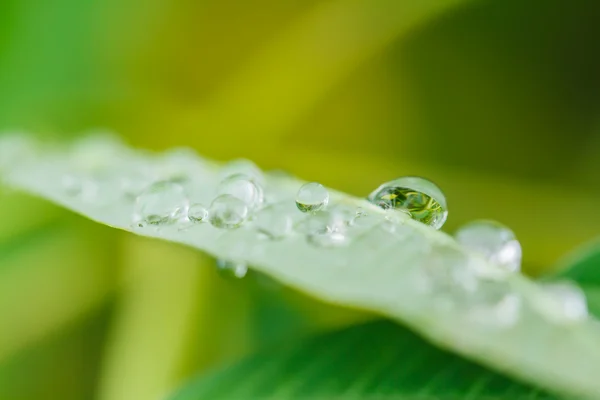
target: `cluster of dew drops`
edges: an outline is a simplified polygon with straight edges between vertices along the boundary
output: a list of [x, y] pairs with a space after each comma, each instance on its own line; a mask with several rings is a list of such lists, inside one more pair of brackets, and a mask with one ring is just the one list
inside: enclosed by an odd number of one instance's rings
[[[158, 230], [162, 227], [176, 225], [179, 230], [186, 230], [202, 224], [209, 224], [218, 229], [231, 230], [251, 222], [261, 234], [272, 240], [283, 239], [294, 231], [305, 235], [309, 244], [321, 247], [333, 247], [346, 246], [351, 243], [352, 229], [369, 223], [369, 210], [345, 205], [331, 205], [329, 191], [321, 184], [314, 182], [304, 184], [298, 190], [294, 199], [271, 199], [266, 199], [264, 187], [265, 180], [261, 170], [248, 160], [237, 160], [222, 167], [219, 181], [209, 204], [198, 202], [185, 189], [185, 174], [175, 174], [148, 182], [147, 177], [140, 176], [121, 180], [123, 191], [135, 198], [132, 225], [135, 229], [148, 227]], [[386, 211], [386, 217], [377, 224], [392, 234], [399, 224], [398, 212], [438, 230], [444, 225], [448, 215], [448, 209], [444, 193], [433, 183], [421, 177], [402, 177], [379, 186], [366, 198], [370, 203]], [[508, 227], [492, 220], [477, 220], [464, 225], [456, 231], [455, 238], [461, 245], [509, 274], [520, 271], [522, 254], [521, 245]], [[585, 296], [577, 286], [569, 282], [539, 284], [543, 292], [552, 301], [544, 313], [555, 321], [571, 323], [584, 320], [588, 314]], [[520, 299], [509, 291], [501, 292], [501, 296], [494, 299], [492, 308], [493, 322], [512, 326], [519, 315]], [[90, 197], [103, 190], [95, 185], [87, 186], [76, 176], [64, 175], [63, 186], [67, 194]], [[245, 276], [248, 270], [246, 263], [222, 260], [217, 261], [218, 270], [226, 275], [241, 278]], [[459, 280], [457, 287], [470, 288], [468, 276], [453, 271], [441, 277], [445, 281]], [[299, 220], [289, 213], [291, 208], [307, 217]], [[487, 319], [491, 311], [488, 306], [484, 311]], [[289, 207], [288, 201], [294, 203], [296, 207]]]

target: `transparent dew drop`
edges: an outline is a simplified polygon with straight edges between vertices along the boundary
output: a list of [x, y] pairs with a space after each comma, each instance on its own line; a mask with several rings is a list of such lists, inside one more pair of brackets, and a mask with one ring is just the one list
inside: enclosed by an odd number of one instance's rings
[[118, 186], [122, 193], [124, 197], [130, 200], [135, 198], [145, 189], [151, 184], [151, 180], [145, 176], [140, 175], [136, 176], [123, 176], [118, 179]]
[[542, 310], [546, 317], [558, 323], [562, 323], [566, 324], [578, 322], [584, 320], [588, 317], [588, 311], [586, 299], [584, 292], [576, 284], [566, 281], [548, 283], [540, 285], [548, 297], [549, 305]]
[[217, 271], [223, 276], [229, 278], [235, 278], [240, 279], [246, 276], [248, 269], [247, 264], [240, 262], [228, 261], [230, 260], [217, 259]]
[[321, 247], [336, 247], [343, 246], [349, 243], [349, 237], [347, 233], [347, 224], [343, 214], [327, 211], [314, 215], [309, 215], [298, 228], [306, 234], [307, 240], [310, 244]]
[[203, 205], [199, 203], [195, 203], [190, 206], [188, 210], [188, 220], [194, 223], [198, 223], [203, 222], [207, 220], [209, 214], [207, 209]]
[[222, 180], [218, 186], [217, 193], [220, 195], [226, 194], [231, 195], [241, 200], [249, 206], [252, 209], [258, 208], [263, 203], [264, 199], [263, 189], [258, 183], [253, 180], [251, 176], [242, 173], [238, 173], [229, 176]]
[[249, 210], [247, 204], [238, 198], [228, 194], [224, 194], [215, 198], [211, 204], [209, 212], [209, 219], [212, 225], [218, 228], [225, 229], [232, 229], [240, 226], [249, 218]]
[[189, 202], [183, 187], [176, 183], [168, 181], [159, 181], [151, 185], [140, 194], [136, 200], [134, 212], [134, 222], [141, 226], [146, 224], [155, 225], [161, 225], [173, 223], [184, 217], [187, 213]]
[[521, 267], [522, 249], [513, 232], [507, 227], [497, 222], [488, 220], [480, 220], [466, 223], [455, 233], [455, 237], [460, 244], [484, 257], [491, 263], [511, 272], [519, 271]]
[[100, 183], [89, 177], [75, 174], [64, 174], [61, 179], [61, 185], [66, 195], [70, 197], [76, 198], [84, 202], [95, 202], [99, 196], [100, 192], [99, 184]]
[[327, 205], [329, 201], [329, 194], [326, 188], [322, 185], [315, 182], [311, 182], [301, 186], [296, 195], [296, 205], [299, 210], [305, 213], [315, 213], [324, 209]]
[[373, 204], [387, 210], [390, 209], [401, 211], [408, 214], [413, 219], [437, 229], [441, 228], [445, 222], [447, 217], [448, 211], [445, 197], [440, 189], [433, 183], [423, 178], [415, 177], [404, 177], [383, 184], [369, 195], [368, 200]]
[[371, 228], [382, 223], [385, 219], [380, 215], [372, 213], [367, 213], [363, 208], [359, 207], [355, 211], [355, 215], [351, 218], [349, 222], [349, 226], [353, 229], [357, 229], [364, 230]]
[[310, 244], [321, 247], [338, 247], [342, 246], [347, 245], [349, 241], [346, 232], [342, 230], [331, 230], [327, 228], [316, 232], [312, 234], [307, 235], [307, 240]]
[[257, 214], [255, 222], [258, 231], [266, 235], [271, 239], [275, 240], [282, 239], [287, 236], [292, 232], [293, 223], [292, 216], [286, 211], [284, 207], [270, 206], [264, 208]]
[[230, 176], [238, 174], [242, 174], [248, 176], [261, 187], [264, 183], [264, 176], [260, 168], [255, 164], [251, 161], [246, 159], [238, 159], [231, 161], [222, 167], [219, 175], [222, 181], [223, 180]]
[[331, 230], [335, 227], [340, 227], [344, 226], [344, 220], [340, 216], [329, 211], [325, 211], [315, 214], [308, 214], [294, 226], [294, 230], [303, 234], [310, 234], [327, 229]]
[[435, 307], [441, 309], [450, 309], [456, 307], [459, 303], [467, 301], [477, 291], [479, 283], [478, 277], [471, 265], [473, 261], [469, 256], [457, 249], [447, 246], [435, 245], [423, 259], [421, 267], [414, 272], [412, 286], [422, 293], [426, 294]]
[[472, 322], [484, 328], [509, 328], [515, 325], [520, 319], [522, 312], [522, 301], [520, 296], [512, 290], [509, 284], [505, 281], [485, 280], [480, 280], [476, 293], [474, 291], [467, 309], [466, 317]]

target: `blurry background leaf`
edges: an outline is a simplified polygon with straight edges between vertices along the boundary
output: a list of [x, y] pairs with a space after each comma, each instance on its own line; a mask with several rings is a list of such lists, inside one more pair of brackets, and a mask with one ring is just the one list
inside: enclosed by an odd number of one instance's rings
[[535, 388], [521, 384], [446, 352], [439, 350], [404, 328], [387, 321], [376, 321], [262, 351], [239, 362], [193, 380], [172, 396], [170, 400], [231, 399], [353, 399], [414, 399], [418, 398], [453, 399], [548, 399], [556, 398]]
[[[363, 197], [381, 182], [406, 174], [426, 175], [441, 185], [450, 201], [449, 231], [472, 218], [495, 218], [513, 228], [524, 247], [524, 271], [539, 274], [570, 250], [598, 235], [597, 205], [600, 201], [600, 122], [598, 114], [600, 3], [583, 0], [564, 1], [474, 1], [470, 2], [352, 1], [335, 2], [255, 0], [196, 1], [188, 0], [50, 0], [42, 2], [2, 0], [0, 12], [0, 129], [25, 129], [43, 136], [75, 136], [91, 128], [106, 125], [143, 147], [164, 148], [182, 144], [192, 146], [205, 155], [221, 159], [243, 156], [257, 161], [262, 167], [277, 167]], [[1, 306], [12, 318], [0, 318], [0, 334], [12, 319], [52, 319], [38, 301], [37, 259], [49, 265], [62, 265], [65, 253], [27, 241], [30, 233], [66, 215], [48, 204], [13, 193], [0, 201], [0, 271], [7, 265], [32, 284], [17, 283], [19, 302]], [[129, 284], [119, 288], [125, 254], [133, 253], [139, 239], [116, 238], [118, 252], [105, 251], [104, 230], [79, 220], [68, 222], [68, 228], [86, 234], [102, 257], [102, 272], [93, 268], [92, 276], [74, 274], [64, 293], [75, 293], [80, 278], [84, 287], [100, 272], [99, 285], [118, 294], [105, 316], [90, 316], [62, 325], [70, 311], [58, 309], [52, 329], [27, 332], [23, 338], [32, 338], [6, 352], [11, 360], [48, 354], [44, 347], [60, 342], [65, 350], [50, 357], [67, 360], [68, 344], [84, 338], [87, 327], [109, 327], [111, 341], [118, 342], [124, 313]], [[247, 326], [238, 336], [257, 335], [259, 344], [314, 321], [347, 323], [355, 318], [296, 294], [270, 297], [246, 282], [228, 285], [210, 271], [200, 270], [199, 291], [183, 307], [201, 313], [189, 319], [210, 320], [209, 308], [238, 315], [248, 311], [271, 328], [278, 315], [300, 310], [299, 320], [265, 331]], [[198, 356], [198, 367], [217, 361], [226, 340], [217, 347], [199, 331], [195, 344], [181, 345]], [[72, 382], [89, 382], [83, 373], [100, 370], [98, 357], [86, 360], [89, 369], [72, 369]], [[196, 369], [191, 355], [178, 362], [180, 374]], [[62, 236], [70, 247], [81, 245], [80, 234]], [[270, 311], [264, 312], [244, 301], [255, 296]], [[209, 334], [226, 339], [227, 323]], [[419, 16], [414, 7], [422, 3], [432, 14]], [[405, 16], [402, 7], [412, 10], [398, 27], [388, 24]], [[69, 398], [67, 384], [52, 397]], [[2, 253], [10, 250], [19, 260], [6, 261]], [[320, 52], [324, 43], [334, 43], [333, 52]], [[231, 309], [213, 308], [231, 300]], [[95, 342], [94, 355], [106, 344]], [[0, 368], [0, 375], [8, 376], [10, 369]], [[21, 343], [12, 336], [6, 343]], [[43, 340], [52, 330], [57, 336]], [[91, 398], [87, 393], [72, 398]]]

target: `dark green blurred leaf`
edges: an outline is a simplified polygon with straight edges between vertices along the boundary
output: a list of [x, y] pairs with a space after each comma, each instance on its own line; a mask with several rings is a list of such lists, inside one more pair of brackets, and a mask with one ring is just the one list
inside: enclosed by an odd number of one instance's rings
[[563, 279], [573, 281], [580, 285], [587, 297], [589, 311], [597, 317], [600, 317], [600, 238], [590, 243], [575, 251], [560, 263], [555, 274], [544, 278], [547, 280], [558, 280]]
[[236, 364], [191, 382], [171, 398], [172, 400], [227, 399], [404, 399], [454, 399], [463, 398], [482, 399], [550, 399], [554, 397], [537, 389], [518, 383], [444, 351], [437, 349], [406, 329], [387, 321], [378, 321], [353, 327], [254, 355]]

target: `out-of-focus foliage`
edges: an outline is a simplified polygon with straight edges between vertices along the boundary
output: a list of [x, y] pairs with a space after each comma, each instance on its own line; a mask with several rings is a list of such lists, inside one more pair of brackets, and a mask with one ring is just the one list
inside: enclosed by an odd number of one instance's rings
[[[393, 37], [381, 34], [387, 23], [421, 1], [321, 1], [63, 0], [35, 1], [3, 0], [0, 4], [0, 130], [23, 129], [45, 136], [74, 136], [93, 127], [112, 128], [137, 145], [156, 149], [188, 144], [207, 156], [223, 159], [241, 156], [362, 196], [380, 183], [404, 174], [424, 175], [436, 181], [446, 192], [450, 205], [449, 231], [471, 218], [495, 218], [512, 227], [523, 244], [526, 271], [538, 273], [578, 244], [597, 236], [600, 179], [599, 90], [600, 3], [582, 0], [516, 1], [427, 2], [448, 9], [437, 11]], [[138, 254], [146, 241], [114, 235], [33, 200], [9, 194], [0, 197], [0, 283], [21, 301], [0, 304], [0, 336], [11, 327], [10, 341], [0, 341], [0, 381], [14, 383], [0, 388], [14, 388], [15, 382], [37, 381], [69, 370], [53, 367], [56, 359], [73, 367], [71, 343], [82, 343], [86, 353], [77, 360], [89, 368], [74, 368], [67, 384], [48, 385], [48, 398], [86, 398], [96, 388], [115, 397], [159, 390], [131, 377], [124, 383], [113, 379], [120, 367], [152, 384], [178, 381], [198, 367], [236, 356], [252, 347], [248, 332], [255, 332], [262, 344], [255, 317], [269, 325], [290, 312], [272, 310], [274, 301], [258, 298], [250, 283], [223, 282], [200, 260], [177, 248], [156, 249], [161, 255], [187, 259], [187, 266], [165, 265], [139, 273], [126, 284], [121, 276], [135, 264], [126, 255]], [[190, 312], [177, 323], [198, 325], [198, 336], [182, 331], [168, 344], [146, 333], [155, 313], [143, 318], [142, 306], [127, 305], [145, 299], [130, 288], [148, 287], [154, 293], [162, 274], [181, 274], [164, 281], [164, 315], [177, 308]], [[189, 355], [171, 363], [169, 372], [144, 365], [145, 347], [140, 344], [138, 367], [120, 363], [112, 348], [147, 338], [166, 353], [185, 347]], [[278, 304], [294, 306], [304, 333], [316, 322], [335, 324], [351, 319], [290, 292]], [[91, 263], [75, 254], [66, 258], [61, 248], [86, 248], [101, 255]], [[373, 7], [359, 30], [345, 21], [363, 7]], [[66, 296], [59, 307], [43, 307], [58, 294]], [[384, 37], [379, 45], [367, 46], [362, 37]], [[278, 341], [287, 336], [293, 325], [272, 335]], [[341, 51], [355, 56], [336, 59]], [[274, 317], [257, 305], [266, 304]], [[159, 327], [162, 313], [153, 320]]]
[[283, 399], [347, 398], [352, 399], [383, 398], [400, 400], [414, 398], [456, 399], [467, 398], [504, 399], [508, 398], [555, 399], [542, 391], [513, 381], [434, 347], [409, 331], [387, 321], [377, 321], [323, 335], [286, 346], [267, 350], [247, 358], [236, 364], [196, 379], [172, 396], [172, 400], [229, 399], [247, 398], [260, 399], [274, 398]]

